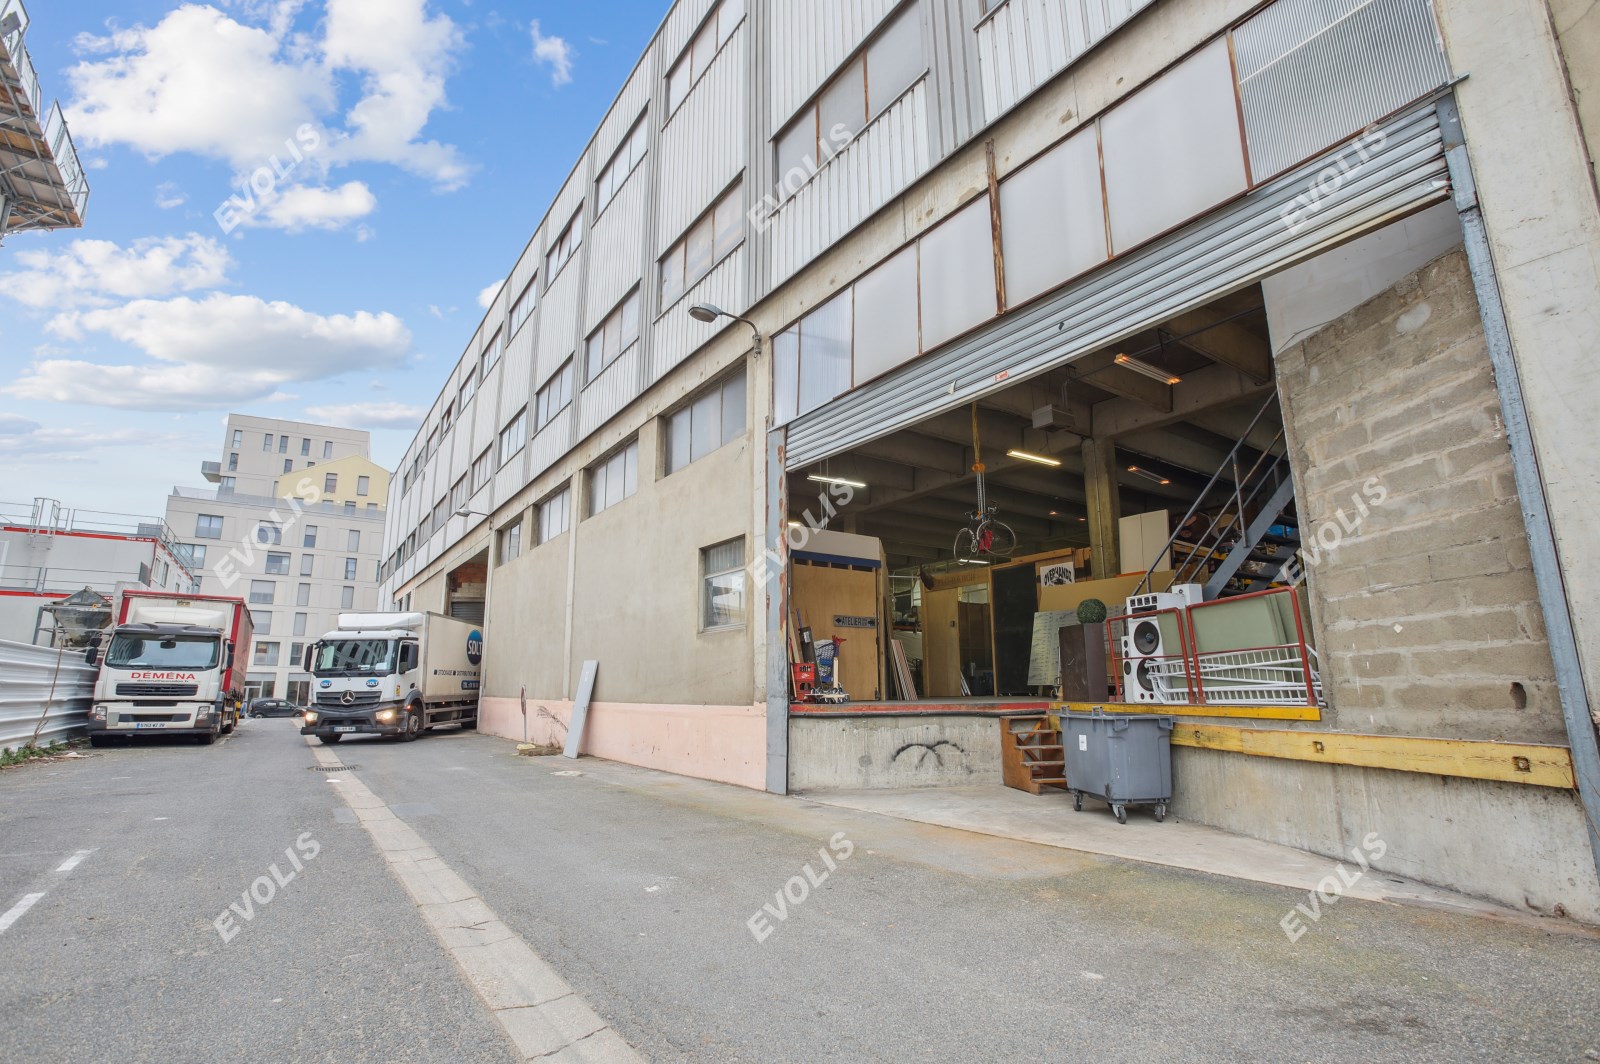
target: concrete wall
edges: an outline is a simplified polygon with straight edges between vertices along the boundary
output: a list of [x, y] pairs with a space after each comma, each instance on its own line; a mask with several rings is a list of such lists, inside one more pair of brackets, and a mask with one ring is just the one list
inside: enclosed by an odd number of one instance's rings
[[1304, 551], [1333, 728], [1350, 731], [1564, 744], [1565, 732], [1482, 327], [1464, 252], [1444, 256], [1278, 356], [1279, 382], [1291, 441], [1303, 535], [1323, 546]]
[[1183, 818], [1337, 858], [1358, 846], [1367, 834], [1375, 831], [1389, 848], [1374, 867], [1529, 911], [1600, 923], [1600, 891], [1586, 837], [1581, 804], [1573, 792], [1530, 786], [1271, 759], [1174, 747], [1174, 809]]
[[1596, 157], [1600, 146], [1600, 7], [1591, 0], [1550, 0], [1550, 10], [1561, 49], [1571, 92], [1582, 128], [1591, 167], [1600, 180], [1600, 160]]
[[793, 792], [998, 784], [1002, 783], [1000, 722], [992, 717], [918, 715], [863, 718], [794, 717], [790, 722], [790, 787]]

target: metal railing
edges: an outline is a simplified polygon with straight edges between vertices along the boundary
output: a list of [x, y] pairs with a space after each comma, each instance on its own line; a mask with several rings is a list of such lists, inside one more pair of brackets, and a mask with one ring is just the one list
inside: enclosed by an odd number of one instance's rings
[[11, 749], [27, 744], [36, 733], [40, 747], [84, 734], [98, 670], [86, 663], [82, 651], [37, 646], [0, 640], [0, 748]]
[[0, 502], [0, 527], [17, 528], [40, 536], [73, 533], [117, 536], [157, 541], [168, 550], [191, 577], [195, 576], [193, 559], [187, 544], [181, 542], [162, 517], [65, 508], [56, 500], [40, 497], [30, 503]]

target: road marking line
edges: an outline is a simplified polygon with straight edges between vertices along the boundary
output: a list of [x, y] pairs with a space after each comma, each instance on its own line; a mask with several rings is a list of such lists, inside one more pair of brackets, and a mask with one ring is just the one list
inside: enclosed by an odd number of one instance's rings
[[77, 851], [57, 868], [55, 872], [62, 873], [67, 873], [72, 871], [85, 859], [94, 852], [92, 849]]
[[[524, 1058], [614, 1064], [643, 1064], [643, 1059], [579, 994], [481, 899], [408, 824], [396, 817], [388, 805], [356, 777], [346, 776], [337, 792], [355, 814], [443, 947], [450, 953], [470, 985]], [[338, 757], [328, 748], [310, 744], [311, 753], [323, 767], [344, 767]]]
[[0, 916], [0, 934], [4, 933], [24, 915], [35, 904], [45, 896], [44, 892], [27, 894], [6, 913]]

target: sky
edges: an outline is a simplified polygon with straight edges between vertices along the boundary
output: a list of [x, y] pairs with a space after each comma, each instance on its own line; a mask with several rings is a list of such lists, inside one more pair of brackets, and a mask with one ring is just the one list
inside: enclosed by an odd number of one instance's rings
[[44, 495], [79, 510], [159, 515], [173, 486], [204, 486], [199, 463], [221, 459], [229, 412], [342, 425], [373, 431], [373, 460], [392, 470], [556, 192], [667, 11], [671, 0], [613, 0], [575, 4], [498, 0], [214, 0], [210, 4], [135, 0], [28, 0], [27, 45], [47, 96], [60, 99], [92, 187], [84, 229], [11, 235], [0, 248], [0, 502], [25, 503]]

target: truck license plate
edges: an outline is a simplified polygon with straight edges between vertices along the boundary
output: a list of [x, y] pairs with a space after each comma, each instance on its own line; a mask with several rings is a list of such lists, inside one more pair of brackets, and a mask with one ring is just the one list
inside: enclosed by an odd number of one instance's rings
[[136, 730], [141, 729], [161, 729], [169, 726], [165, 723], [135, 723]]
[[357, 727], [337, 727], [333, 729], [335, 733], [341, 734], [354, 733], [357, 731]]

